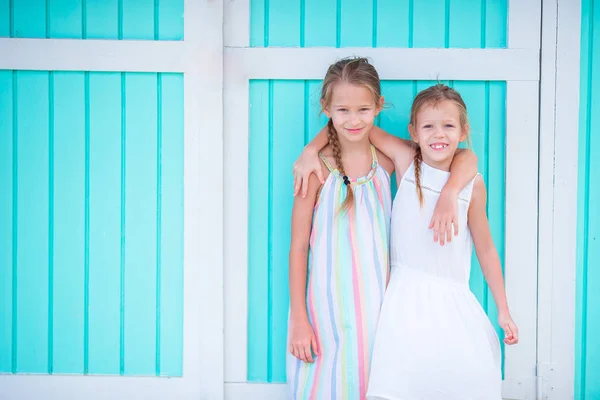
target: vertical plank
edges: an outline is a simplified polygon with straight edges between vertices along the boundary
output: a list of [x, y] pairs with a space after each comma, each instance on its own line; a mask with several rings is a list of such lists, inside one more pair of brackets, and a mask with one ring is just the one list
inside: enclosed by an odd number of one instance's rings
[[485, 0], [478, 1], [464, 0], [448, 0], [449, 4], [449, 25], [447, 28], [448, 36], [446, 39], [449, 48], [476, 48], [483, 47], [482, 42], [482, 26], [484, 26], [486, 16], [482, 11], [482, 4], [486, 4]]
[[12, 24], [11, 19], [10, 0], [0, 0], [0, 37], [11, 37], [11, 28]]
[[47, 38], [47, 17], [46, 0], [13, 0], [13, 37], [18, 38]]
[[272, 339], [270, 353], [272, 364], [272, 374], [270, 378], [272, 382], [285, 382], [285, 363], [287, 332], [287, 321], [289, 306], [288, 279], [288, 264], [291, 224], [291, 214], [293, 202], [292, 183], [289, 171], [294, 162], [300, 154], [304, 141], [304, 120], [303, 105], [304, 90], [303, 83], [299, 81], [275, 81], [273, 85], [272, 100], [273, 107], [271, 116], [273, 133], [272, 172], [271, 235], [270, 286], [272, 317]]
[[85, 145], [86, 131], [85, 110], [86, 106], [84, 74], [76, 72], [55, 72], [54, 77], [54, 180], [54, 209], [53, 310], [53, 373], [82, 373], [84, 369], [84, 303], [85, 227]]
[[336, 47], [336, 0], [302, 0], [305, 4], [305, 14], [304, 47], [315, 47], [319, 46]]
[[49, 115], [48, 86], [48, 72], [17, 72], [17, 126], [18, 132], [17, 171], [18, 187], [17, 222], [17, 309], [17, 372], [43, 373], [48, 371], [48, 237], [49, 208], [48, 204], [49, 186], [48, 180], [49, 162], [48, 123]]
[[300, 46], [300, 32], [301, 12], [300, 1], [280, 0], [268, 0], [268, 8], [267, 12], [268, 17], [265, 21], [266, 29], [266, 36], [268, 41], [267, 46], [291, 46], [295, 47]]
[[600, 119], [597, 115], [600, 111], [600, 102], [597, 96], [600, 85], [597, 72], [600, 65], [600, 9], [597, 2], [592, 1], [587, 11], [589, 19], [587, 57], [589, 73], [587, 84], [587, 90], [589, 94], [587, 106], [588, 129], [587, 136], [588, 153], [587, 162], [587, 234], [586, 287], [586, 325], [585, 348], [586, 355], [585, 378], [585, 394], [591, 398], [600, 395], [600, 345], [596, 339], [600, 333], [600, 280], [600, 272], [596, 266], [600, 265], [600, 250], [597, 242], [600, 235], [600, 211], [596, 205], [600, 199], [600, 160], [596, 156], [600, 151], [600, 141], [595, 133], [600, 127]]
[[14, 132], [13, 117], [14, 107], [13, 100], [16, 94], [13, 90], [13, 71], [0, 71], [0, 212], [0, 276], [3, 276], [0, 280], [0, 373], [12, 373], [12, 362], [13, 350], [12, 346], [13, 298], [13, 225], [18, 222], [13, 220], [13, 199], [16, 194], [12, 191], [16, 182], [13, 179], [13, 162], [17, 160], [13, 158], [13, 138]]
[[[382, 92], [385, 102], [385, 107], [379, 118], [380, 122], [379, 126], [387, 132], [399, 137], [407, 139], [410, 138], [408, 130], [408, 125], [410, 122], [410, 112], [414, 96], [414, 85], [412, 81], [382, 81]], [[395, 172], [391, 175], [391, 187], [392, 199], [395, 195], [397, 190], [397, 182], [398, 178]]]
[[273, 144], [271, 136], [273, 132], [269, 124], [270, 106], [269, 89], [272, 84], [268, 81], [250, 81], [250, 88], [249, 165], [248, 178], [249, 182], [248, 227], [248, 344], [248, 381], [267, 381], [268, 360], [270, 355], [269, 340], [269, 268], [269, 233], [270, 193], [271, 183], [266, 175], [271, 167], [270, 157]]
[[445, 30], [446, 24], [445, 15], [445, 0], [413, 0], [414, 6], [414, 12], [413, 47], [418, 48], [445, 48]]
[[376, 33], [377, 37], [376, 44], [377, 47], [396, 47], [405, 48], [409, 47], [409, 38], [412, 27], [410, 24], [410, 4], [411, 0], [377, 0], [377, 20]]
[[306, 115], [304, 126], [305, 130], [305, 144], [312, 140], [327, 123], [328, 119], [324, 113], [321, 113], [321, 108], [320, 101], [322, 81], [310, 80], [312, 81], [306, 81], [305, 86], [305, 103], [304, 107]]
[[[478, 82], [455, 82], [454, 87], [461, 95], [466, 104], [470, 125], [470, 135], [472, 150], [478, 155], [479, 163], [478, 168], [487, 186], [488, 157], [488, 146], [486, 132], [487, 104], [485, 102], [485, 92], [484, 83]], [[474, 253], [473, 255], [471, 266], [470, 284], [471, 290], [485, 310], [487, 306], [487, 292], [486, 285], [480, 265]]]
[[250, 47], [264, 47], [268, 46], [268, 31], [267, 27], [268, 21], [268, 17], [266, 13], [268, 9], [268, 0], [252, 0], [250, 3]]
[[183, 40], [184, 15], [184, 4], [183, 0], [172, 0], [168, 1], [162, 0], [163, 1], [155, 0], [158, 4], [158, 40]]
[[485, 48], [507, 48], [508, 14], [508, 0], [498, 0], [492, 1], [482, 0], [483, 8], [485, 11], [484, 15], [485, 21]]
[[122, 38], [129, 40], [155, 40], [155, 17], [154, 0], [121, 0], [122, 4]]
[[[489, 149], [487, 156], [488, 169], [486, 182], [488, 219], [493, 240], [495, 245], [503, 268], [504, 268], [504, 257], [505, 245], [504, 241], [505, 229], [505, 206], [504, 202], [505, 196], [505, 181], [506, 125], [506, 115], [505, 111], [506, 97], [506, 82], [489, 82], [486, 102], [489, 102], [486, 133]], [[499, 335], [503, 335], [502, 331], [497, 324], [498, 311], [488, 288], [488, 296], [489, 300], [487, 312]]]
[[89, 227], [87, 227], [89, 238], [89, 280], [86, 284], [89, 295], [89, 320], [88, 359], [87, 372], [97, 374], [120, 374], [120, 340], [121, 281], [121, 177], [121, 114], [122, 110], [121, 77], [119, 73], [90, 73], [89, 82], [89, 143]]
[[85, 28], [84, 37], [91, 39], [116, 39], [120, 38], [121, 26], [121, 11], [119, 5], [121, 0], [86, 0], [84, 13], [85, 15], [84, 24]]
[[156, 229], [157, 213], [157, 160], [157, 84], [155, 74], [126, 73], [125, 116], [125, 224], [124, 323], [124, 375], [147, 375], [155, 373], [156, 351], [156, 255], [157, 233]]
[[159, 114], [161, 119], [160, 174], [161, 182], [160, 189], [160, 291], [159, 342], [160, 346], [159, 373], [164, 376], [182, 376], [183, 340], [183, 180], [183, 138], [184, 134], [183, 123], [183, 74], [161, 74], [161, 89]]
[[374, 32], [373, 27], [374, 19], [374, 10], [372, 1], [356, 0], [344, 0], [341, 4], [341, 15], [340, 19], [341, 23], [341, 38], [340, 47], [371, 47], [374, 39], [373, 36]]
[[82, 19], [83, 17], [82, 0], [53, 0], [48, 2], [48, 37], [53, 38], [64, 38], [77, 39], [82, 38]]

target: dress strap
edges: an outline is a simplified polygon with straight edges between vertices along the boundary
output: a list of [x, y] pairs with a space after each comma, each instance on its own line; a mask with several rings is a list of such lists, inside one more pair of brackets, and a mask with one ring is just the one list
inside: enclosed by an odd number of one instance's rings
[[372, 168], [373, 168], [377, 167], [378, 163], [378, 160], [376, 148], [372, 145], [371, 145], [372, 163]]
[[331, 173], [333, 173], [335, 170], [331, 165], [325, 156], [320, 152], [318, 153], [319, 157]]

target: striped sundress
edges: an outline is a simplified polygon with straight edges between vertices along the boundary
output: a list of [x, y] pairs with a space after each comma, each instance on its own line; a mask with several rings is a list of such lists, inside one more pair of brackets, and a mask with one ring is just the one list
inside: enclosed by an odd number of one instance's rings
[[314, 358], [314, 363], [306, 363], [287, 353], [287, 374], [289, 398], [293, 399], [354, 400], [364, 399], [366, 394], [374, 337], [389, 271], [389, 237], [391, 206], [390, 178], [386, 170], [379, 165], [375, 148], [371, 147], [373, 158], [371, 170], [366, 176], [351, 180], [355, 197], [354, 207], [344, 214], [338, 212], [346, 196], [347, 189], [339, 172], [330, 165], [324, 156], [319, 155], [330, 172], [322, 188], [314, 209], [309, 254], [306, 297], [307, 313], [317, 339], [320, 354]]

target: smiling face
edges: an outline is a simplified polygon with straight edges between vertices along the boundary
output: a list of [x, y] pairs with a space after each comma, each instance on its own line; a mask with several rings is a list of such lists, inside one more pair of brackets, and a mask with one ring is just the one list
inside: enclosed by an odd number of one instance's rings
[[323, 104], [325, 114], [332, 120], [340, 141], [357, 142], [368, 139], [368, 134], [374, 123], [375, 116], [380, 112], [384, 97], [380, 97], [378, 104], [375, 100], [375, 97], [371, 90], [364, 86], [343, 82], [339, 82], [333, 87], [329, 104]]
[[461, 122], [461, 110], [456, 102], [451, 100], [443, 100], [436, 103], [426, 103], [417, 111], [415, 123], [408, 126], [412, 139], [420, 146], [424, 162], [432, 166], [440, 169], [449, 170], [453, 158], [459, 143], [463, 141], [467, 136], [469, 127]]

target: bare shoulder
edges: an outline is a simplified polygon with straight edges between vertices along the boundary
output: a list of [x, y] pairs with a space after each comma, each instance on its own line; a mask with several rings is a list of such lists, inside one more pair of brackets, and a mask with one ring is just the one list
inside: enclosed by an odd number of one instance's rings
[[378, 150], [377, 151], [377, 158], [379, 163], [388, 173], [390, 175], [394, 172], [395, 168], [394, 162], [393, 162], [391, 158], [387, 157], [385, 154]]
[[485, 184], [482, 176], [479, 173], [474, 179], [474, 181], [471, 199], [471, 204], [475, 206], [480, 205], [485, 206], [487, 200], [486, 199], [487, 196]]

